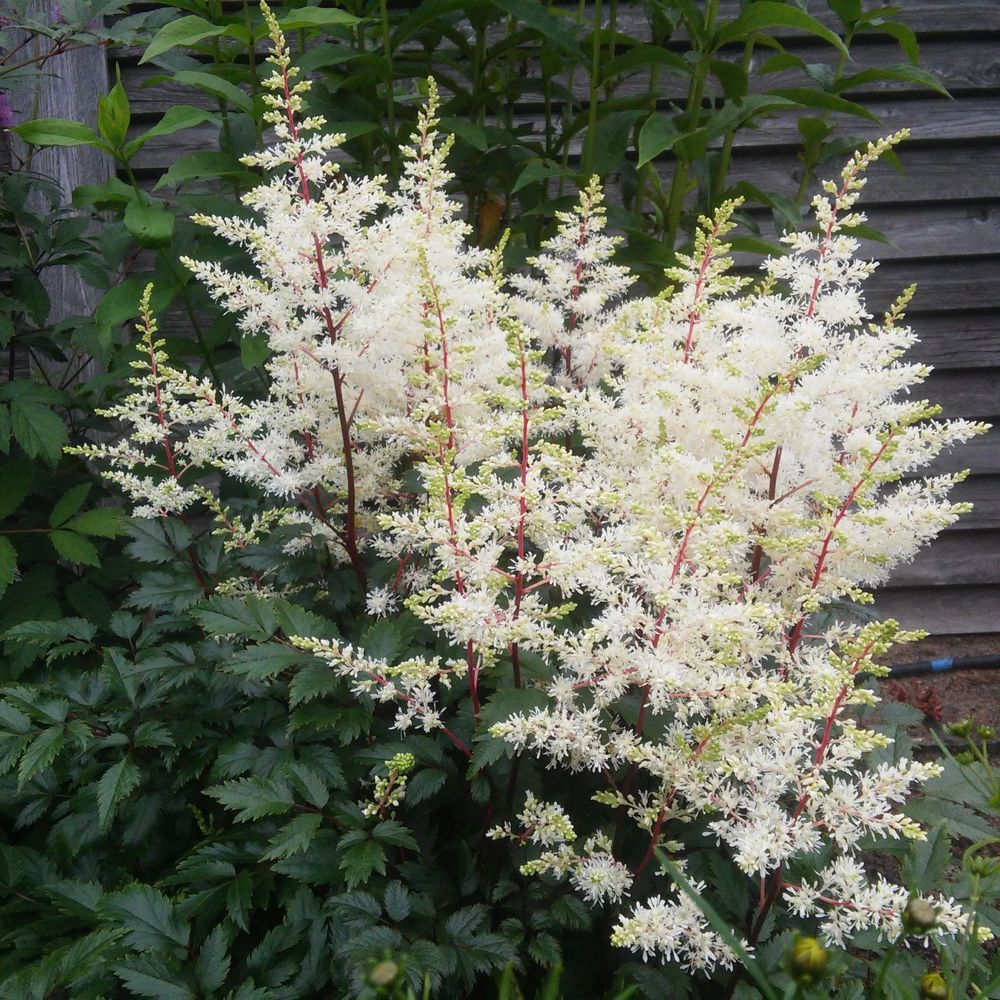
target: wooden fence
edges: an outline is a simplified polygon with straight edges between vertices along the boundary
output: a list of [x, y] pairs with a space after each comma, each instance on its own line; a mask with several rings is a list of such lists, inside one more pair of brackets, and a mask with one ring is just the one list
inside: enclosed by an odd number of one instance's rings
[[[997, 420], [1000, 406], [1000, 0], [898, 0], [905, 21], [917, 31], [922, 47], [922, 65], [936, 74], [954, 97], [952, 101], [902, 83], [876, 83], [856, 95], [881, 119], [878, 125], [852, 119], [841, 123], [848, 134], [871, 137], [908, 126], [913, 136], [901, 151], [904, 175], [883, 164], [875, 169], [863, 200], [873, 225], [885, 233], [892, 245], [870, 244], [866, 249], [882, 262], [868, 289], [873, 307], [883, 307], [910, 281], [920, 286], [909, 317], [922, 338], [914, 357], [936, 367], [926, 386], [926, 396], [943, 404], [945, 416]], [[935, 462], [935, 472], [971, 467], [973, 475], [956, 490], [956, 498], [974, 502], [975, 510], [897, 573], [878, 598], [879, 611], [937, 634], [1000, 632], [1000, 428]], [[767, 190], [793, 193], [798, 185], [795, 115], [768, 120], [760, 130], [740, 132], [734, 150], [733, 175]], [[138, 51], [109, 54], [119, 65], [136, 114], [149, 121], [175, 102], [198, 103], [194, 91], [162, 85], [143, 87], [157, 69], [138, 65]], [[184, 153], [214, 145], [210, 125], [148, 144], [135, 164], [149, 182]], [[901, 61], [898, 47], [883, 35], [856, 38], [851, 50], [859, 69]], [[620, 30], [640, 35], [642, 16], [624, 3], [619, 8]], [[791, 36], [783, 42], [809, 62], [816, 40]], [[721, 14], [730, 16], [736, 8], [735, 0], [723, 0]], [[518, 109], [520, 119], [531, 119], [531, 109]], [[669, 177], [668, 160], [660, 168]]]

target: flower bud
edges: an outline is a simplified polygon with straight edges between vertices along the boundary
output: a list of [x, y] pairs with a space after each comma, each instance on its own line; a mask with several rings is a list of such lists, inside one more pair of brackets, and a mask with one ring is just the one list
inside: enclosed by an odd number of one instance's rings
[[994, 727], [984, 726], [980, 726], [977, 731], [979, 738], [987, 741], [993, 739], [995, 732]]
[[814, 937], [802, 937], [795, 941], [791, 950], [790, 963], [793, 976], [801, 985], [809, 985], [821, 977], [828, 963], [829, 954], [820, 941]]
[[969, 872], [973, 875], [982, 878], [988, 878], [1000, 871], [1000, 859], [981, 856], [974, 856], [969, 862]]
[[371, 985], [378, 987], [389, 986], [396, 980], [399, 972], [399, 966], [393, 961], [387, 959], [379, 962], [373, 966], [368, 975], [368, 980]]
[[969, 751], [964, 751], [955, 755], [955, 759], [958, 764], [965, 766], [972, 764], [975, 758]]
[[918, 934], [925, 933], [933, 928], [937, 922], [937, 910], [929, 901], [919, 898], [911, 899], [901, 916], [904, 928], [909, 932]]
[[954, 737], [963, 739], [968, 737], [972, 730], [972, 724], [971, 720], [967, 719], [944, 726], [946, 733]]
[[937, 972], [924, 974], [920, 982], [920, 1000], [951, 1000], [952, 993], [942, 975]]

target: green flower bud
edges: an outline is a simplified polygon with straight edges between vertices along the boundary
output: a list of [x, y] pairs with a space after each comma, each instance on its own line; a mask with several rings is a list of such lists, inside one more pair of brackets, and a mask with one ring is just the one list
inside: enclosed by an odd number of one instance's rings
[[393, 984], [399, 973], [399, 966], [394, 962], [387, 959], [379, 962], [373, 966], [368, 975], [368, 980], [371, 985], [378, 987], [388, 986]]
[[968, 719], [949, 724], [945, 728], [946, 733], [954, 737], [963, 739], [968, 737], [972, 730], [972, 721]]
[[987, 878], [1000, 871], [1000, 859], [981, 856], [974, 856], [969, 862], [969, 872], [973, 875], [983, 878]]
[[937, 972], [924, 974], [920, 982], [920, 994], [921, 1000], [951, 1000], [952, 993], [942, 975]]
[[790, 963], [792, 974], [801, 985], [809, 985], [821, 977], [828, 963], [829, 953], [819, 940], [814, 937], [802, 937], [795, 941], [791, 949]]
[[910, 901], [902, 914], [903, 927], [910, 933], [924, 933], [932, 929], [937, 924], [937, 910], [929, 901], [917, 898]]
[[406, 774], [415, 767], [416, 763], [415, 757], [411, 754], [407, 752], [400, 752], [391, 757], [386, 763], [387, 768], [391, 771], [395, 771], [400, 774]]
[[975, 758], [971, 752], [963, 751], [956, 754], [955, 759], [958, 764], [965, 766], [972, 764]]
[[993, 739], [995, 732], [994, 727], [984, 726], [980, 726], [977, 731], [980, 739], [987, 741]]

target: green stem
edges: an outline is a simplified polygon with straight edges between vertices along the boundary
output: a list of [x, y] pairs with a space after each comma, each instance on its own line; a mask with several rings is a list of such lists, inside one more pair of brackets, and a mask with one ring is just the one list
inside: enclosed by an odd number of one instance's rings
[[385, 77], [388, 145], [389, 160], [393, 176], [398, 176], [399, 171], [395, 112], [394, 79], [394, 67], [392, 53], [390, 24], [387, 4], [387, 0], [380, 0], [381, 22], [383, 41], [383, 51], [386, 73]]
[[593, 170], [595, 135], [598, 118], [598, 92], [601, 63], [601, 36], [602, 0], [595, 0], [594, 5], [588, 113], [588, 123], [582, 161], [582, 172], [585, 182], [591, 177]]
[[[688, 93], [686, 132], [693, 133], [699, 126], [703, 100], [710, 68], [712, 54], [711, 37], [714, 28], [719, 0], [709, 0], [705, 18], [706, 49], [699, 53], [700, 57], [692, 78]], [[685, 198], [688, 188], [690, 161], [684, 157], [678, 157], [670, 189], [664, 242], [671, 253], [675, 248]]]
[[[562, 160], [562, 166], [563, 170], [560, 176], [558, 188], [558, 197], [562, 198], [565, 191], [566, 172], [568, 168], [570, 144], [569, 127], [572, 120], [577, 63], [575, 59], [570, 67], [567, 84], [568, 99], [564, 108], [561, 140], [563, 145]], [[582, 23], [586, 7], [586, 0], [579, 0], [578, 15], [579, 19]]]
[[[725, 186], [731, 162], [732, 150], [737, 129], [735, 126], [726, 133], [718, 162], [714, 184], [714, 189], [711, 193], [713, 204], [720, 198]], [[754, 40], [752, 36], [745, 43], [741, 65], [744, 74], [748, 74], [754, 47]]]

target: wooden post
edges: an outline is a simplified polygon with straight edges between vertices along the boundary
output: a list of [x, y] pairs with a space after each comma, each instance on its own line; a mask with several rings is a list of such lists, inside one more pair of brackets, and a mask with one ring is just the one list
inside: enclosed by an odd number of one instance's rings
[[[72, 50], [56, 56], [45, 64], [33, 92], [20, 92], [12, 102], [16, 121], [49, 117], [72, 119], [96, 127], [96, 113], [98, 97], [108, 92], [107, 56], [104, 47], [95, 45]], [[20, 158], [26, 160], [24, 168], [48, 177], [58, 184], [64, 205], [70, 205], [73, 190], [81, 184], [100, 183], [113, 176], [113, 163], [106, 153], [87, 147], [52, 147], [29, 152], [20, 145]], [[50, 323], [54, 324], [69, 316], [92, 314], [101, 298], [102, 292], [85, 284], [74, 267], [45, 268], [41, 279], [51, 300]], [[60, 16], [57, 3], [52, 0], [32, 0], [30, 10], [53, 23]], [[97, 372], [96, 364], [91, 360], [81, 371], [78, 378], [83, 381]], [[39, 39], [32, 43], [44, 51], [47, 40]]]

